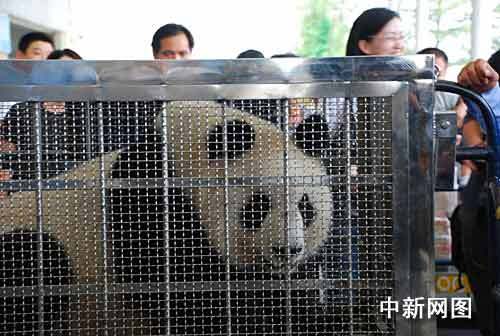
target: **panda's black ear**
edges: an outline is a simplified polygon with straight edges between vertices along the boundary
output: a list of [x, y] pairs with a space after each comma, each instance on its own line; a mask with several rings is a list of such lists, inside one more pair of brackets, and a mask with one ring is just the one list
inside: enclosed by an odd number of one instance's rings
[[296, 144], [299, 148], [303, 149], [305, 153], [312, 156], [321, 157], [323, 156], [330, 146], [330, 138], [327, 121], [322, 116], [318, 115], [311, 115], [303, 120], [297, 127], [294, 135]]
[[255, 142], [255, 132], [253, 126], [241, 120], [231, 120], [226, 123], [226, 132], [224, 132], [224, 125], [218, 125], [211, 129], [208, 134], [208, 141], [207, 145], [208, 151], [208, 158], [212, 160], [221, 159], [225, 159], [224, 144], [224, 133], [226, 133], [227, 141], [227, 155], [228, 159], [236, 159], [242, 157], [246, 151], [251, 150]]

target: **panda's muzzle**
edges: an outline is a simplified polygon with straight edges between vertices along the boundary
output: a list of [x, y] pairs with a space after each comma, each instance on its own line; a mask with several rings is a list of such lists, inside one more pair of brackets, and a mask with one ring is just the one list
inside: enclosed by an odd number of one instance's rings
[[[285, 216], [289, 219], [287, 230], [288, 232], [287, 236], [288, 238], [287, 244], [270, 247], [274, 257], [278, 258], [281, 263], [292, 261], [294, 258], [303, 253], [305, 246], [305, 230], [312, 224], [315, 219], [315, 210], [310, 200], [308, 195], [304, 193], [295, 207], [291, 206], [295, 211]], [[293, 259], [289, 260], [289, 257]]]

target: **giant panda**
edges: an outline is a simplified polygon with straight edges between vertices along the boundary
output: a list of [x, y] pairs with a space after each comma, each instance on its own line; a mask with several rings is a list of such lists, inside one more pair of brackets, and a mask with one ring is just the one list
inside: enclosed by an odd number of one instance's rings
[[[166, 119], [169, 127], [167, 149], [174, 175], [186, 180], [201, 180], [208, 183], [207, 187], [192, 187], [190, 194], [194, 208], [199, 210], [201, 224], [208, 234], [210, 244], [233, 265], [240, 267], [255, 267], [278, 274], [294, 269], [309, 255], [313, 254], [326, 239], [333, 209], [329, 187], [321, 184], [321, 178], [327, 176], [326, 169], [319, 160], [308, 156], [271, 123], [234, 109], [228, 108], [213, 102], [190, 102], [174, 102], [168, 106]], [[228, 180], [226, 185], [220, 185], [224, 178]], [[282, 180], [287, 174], [289, 181]], [[285, 154], [288, 166], [285, 168]], [[216, 185], [210, 186], [211, 180]], [[225, 221], [230, 225], [225, 227]]]
[[[42, 249], [54, 254], [46, 256], [51, 268], [60, 269], [43, 275], [43, 283], [59, 285], [74, 284], [89, 285], [89, 292], [58, 296], [47, 301], [47, 311], [61, 312], [56, 316], [43, 315], [47, 328], [72, 330], [69, 334], [98, 334], [106, 329], [124, 335], [166, 334], [181, 335], [224, 334], [228, 332], [262, 334], [284, 332], [291, 316], [309, 315], [307, 321], [295, 321], [293, 330], [317, 332], [325, 323], [325, 312], [303, 312], [294, 307], [309, 305], [307, 292], [273, 287], [273, 280], [299, 279], [307, 268], [328, 237], [333, 205], [326, 177], [326, 169], [320, 159], [311, 156], [272, 123], [213, 102], [170, 102], [158, 119], [156, 129], [146, 136], [144, 142], [130, 144], [120, 151], [107, 154], [53, 179], [54, 184], [61, 180], [88, 180], [101, 183], [99, 168], [105, 167], [104, 178], [111, 181], [103, 193], [100, 188], [43, 191], [42, 201], [47, 228], [43, 233]], [[19, 249], [28, 251], [24, 260], [33, 267], [39, 252], [36, 206], [37, 192], [27, 191], [14, 193], [0, 203], [4, 241], [12, 240], [17, 244], [3, 243], [3, 255], [19, 255]], [[23, 271], [27, 265], [4, 265], [1, 271], [22, 282], [12, 282], [13, 286], [26, 285]], [[103, 285], [124, 289], [104, 298], [97, 293]], [[269, 283], [271, 287], [227, 287], [229, 279], [234, 284]], [[2, 305], [4, 319], [14, 303], [5, 301]], [[32, 320], [40, 320], [36, 313], [38, 306], [33, 302]]]
[[[145, 144], [135, 144], [121, 154], [112, 172], [114, 179], [133, 180], [167, 178], [166, 187], [116, 188], [110, 190], [112, 203], [110, 214], [113, 237], [113, 250], [116, 279], [124, 283], [167, 282], [174, 289], [168, 297], [162, 292], [137, 295], [133, 300], [138, 311], [148, 312], [148, 322], [156, 315], [159, 326], [168, 317], [171, 334], [205, 334], [226, 333], [228, 324], [236, 332], [251, 332], [261, 334], [280, 331], [286, 324], [286, 290], [278, 289], [226, 290], [224, 281], [269, 281], [297, 277], [300, 271], [317, 264], [307, 262], [321, 247], [328, 237], [333, 207], [326, 169], [320, 159], [312, 156], [296, 145], [294, 136], [288, 137], [276, 126], [265, 120], [214, 102], [187, 101], [169, 103], [163, 114], [158, 116], [156, 132]], [[167, 333], [164, 328], [158, 327], [158, 334]], [[288, 166], [284, 165], [286, 155]]]
[[[34, 335], [42, 328], [46, 335], [104, 335], [110, 331], [120, 335], [136, 335], [159, 334], [144, 315], [131, 310], [136, 299], [131, 293], [135, 290], [124, 287], [102, 293], [115, 284], [121, 284], [122, 274], [116, 271], [114, 253], [117, 249], [111, 243], [116, 234], [113, 230], [122, 230], [108, 223], [113, 217], [108, 214], [121, 198], [113, 199], [108, 186], [113, 184], [112, 177], [116, 175], [116, 167], [125, 154], [117, 150], [83, 163], [67, 172], [42, 181], [42, 191], [17, 191], [0, 200], [0, 285], [4, 290], [4, 295], [0, 296], [0, 332], [8, 334]], [[147, 281], [153, 281], [156, 272], [149, 268], [143, 276], [148, 276]], [[156, 317], [150, 319], [156, 323], [163, 321]], [[43, 184], [58, 188], [44, 189]], [[154, 203], [143, 202], [145, 206], [154, 206]], [[134, 247], [131, 239], [126, 246]], [[34, 181], [24, 180], [29, 183]]]

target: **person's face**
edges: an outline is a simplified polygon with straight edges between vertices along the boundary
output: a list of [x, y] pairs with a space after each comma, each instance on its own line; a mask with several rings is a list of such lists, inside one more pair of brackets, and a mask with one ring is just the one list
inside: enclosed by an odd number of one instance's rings
[[28, 47], [24, 53], [18, 50], [16, 53], [16, 59], [41, 60], [45, 60], [48, 56], [53, 50], [53, 46], [49, 43], [44, 41], [33, 41]]
[[440, 79], [444, 79], [446, 76], [447, 69], [447, 65], [445, 61], [442, 57], [436, 57], [435, 60], [435, 65], [437, 68], [437, 69], [439, 72], [438, 78]]
[[396, 17], [391, 20], [375, 35], [369, 40], [360, 40], [358, 43], [359, 48], [367, 55], [401, 55], [404, 50], [404, 35], [402, 31], [401, 22], [399, 18]]
[[177, 60], [182, 59], [189, 59], [191, 55], [191, 50], [189, 46], [189, 42], [185, 34], [181, 33], [176, 35], [161, 39], [159, 51], [154, 55], [155, 59], [173, 59]]

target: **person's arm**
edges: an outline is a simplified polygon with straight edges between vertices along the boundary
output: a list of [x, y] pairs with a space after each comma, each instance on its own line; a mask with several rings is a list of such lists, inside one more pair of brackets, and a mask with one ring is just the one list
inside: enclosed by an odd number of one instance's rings
[[463, 125], [463, 137], [466, 145], [471, 147], [480, 146], [484, 146], [485, 144], [483, 134], [479, 123], [476, 120], [470, 119]]
[[456, 114], [457, 124], [457, 128], [462, 129], [463, 127], [465, 118], [467, 114], [467, 106], [463, 99], [460, 97], [457, 101], [457, 102], [453, 109]]

